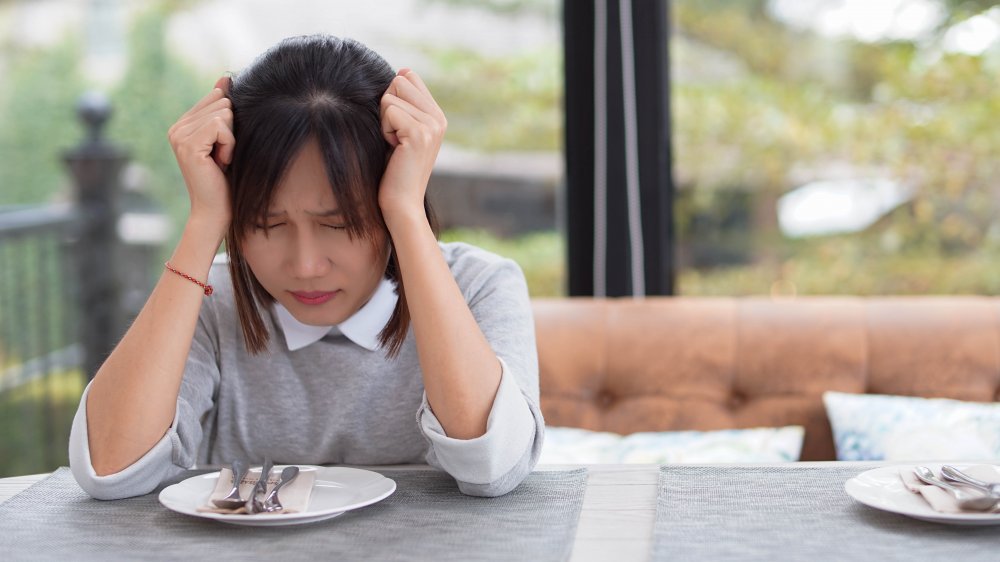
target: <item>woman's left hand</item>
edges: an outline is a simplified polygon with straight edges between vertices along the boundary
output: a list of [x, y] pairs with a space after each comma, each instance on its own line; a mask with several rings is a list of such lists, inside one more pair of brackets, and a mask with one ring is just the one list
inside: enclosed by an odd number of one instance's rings
[[424, 199], [429, 179], [447, 128], [447, 120], [423, 81], [414, 71], [405, 68], [400, 70], [381, 99], [381, 126], [384, 137], [393, 147], [379, 190], [379, 204], [385, 220], [388, 224], [393, 218], [413, 213], [424, 216]]

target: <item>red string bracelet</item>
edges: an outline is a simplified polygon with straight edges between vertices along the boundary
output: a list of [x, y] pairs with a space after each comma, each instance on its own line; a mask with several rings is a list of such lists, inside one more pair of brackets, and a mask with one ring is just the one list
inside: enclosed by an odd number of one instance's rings
[[172, 267], [169, 262], [165, 262], [166, 269], [198, 285], [202, 287], [206, 296], [212, 295], [214, 291], [213, 287], [211, 285], [203, 283], [192, 277]]

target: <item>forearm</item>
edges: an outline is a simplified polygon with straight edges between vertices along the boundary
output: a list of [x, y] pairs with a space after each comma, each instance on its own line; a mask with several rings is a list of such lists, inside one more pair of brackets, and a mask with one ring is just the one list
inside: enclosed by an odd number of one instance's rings
[[[97, 475], [112, 474], [134, 463], [162, 438], [173, 420], [178, 394], [204, 294], [200, 287], [172, 272], [165, 271], [135, 321], [94, 377], [87, 399], [87, 421], [91, 459]], [[205, 280], [225, 230], [221, 225], [189, 221], [171, 260], [171, 265], [197, 279]]]
[[386, 217], [398, 258], [429, 404], [448, 436], [458, 439], [469, 439], [481, 436], [486, 432], [487, 420], [500, 382], [501, 368], [496, 356], [475, 320], [442, 254], [426, 218], [421, 214]]

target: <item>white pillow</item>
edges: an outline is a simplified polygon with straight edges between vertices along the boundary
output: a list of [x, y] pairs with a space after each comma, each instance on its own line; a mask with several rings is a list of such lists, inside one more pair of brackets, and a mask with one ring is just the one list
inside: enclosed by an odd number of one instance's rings
[[790, 462], [799, 460], [804, 434], [803, 426], [789, 426], [777, 428], [763, 428], [711, 431], [646, 432], [627, 435], [564, 427], [546, 427], [543, 447], [539, 462], [545, 464], [603, 464], [626, 463], [680, 464], [703, 463]]
[[948, 399], [830, 392], [825, 392], [823, 398], [833, 433], [838, 460], [912, 460], [971, 461], [1000, 459], [1000, 404], [969, 402]]

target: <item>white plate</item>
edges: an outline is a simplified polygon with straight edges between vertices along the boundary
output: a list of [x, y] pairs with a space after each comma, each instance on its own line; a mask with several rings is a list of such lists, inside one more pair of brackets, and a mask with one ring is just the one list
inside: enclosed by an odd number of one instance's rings
[[[933, 510], [920, 495], [912, 492], [905, 488], [899, 476], [899, 471], [910, 469], [916, 465], [893, 465], [869, 470], [845, 482], [845, 490], [854, 499], [868, 506], [931, 522], [961, 525], [1000, 525], [1000, 513], [943, 513]], [[957, 463], [920, 463], [939, 473], [942, 464], [950, 464], [961, 470], [972, 465]], [[997, 471], [996, 481], [1000, 481], [1000, 467], [994, 467]]]
[[[298, 465], [302, 468], [316, 469], [317, 473], [307, 509], [299, 513], [277, 514], [222, 514], [196, 511], [200, 507], [206, 505], [219, 477], [219, 472], [195, 476], [163, 489], [158, 496], [161, 504], [178, 513], [239, 525], [258, 526], [280, 526], [315, 522], [335, 517], [345, 512], [375, 503], [391, 495], [396, 490], [396, 482], [378, 473], [366, 470], [342, 467], [326, 467]], [[273, 467], [280, 470], [284, 465]]]

